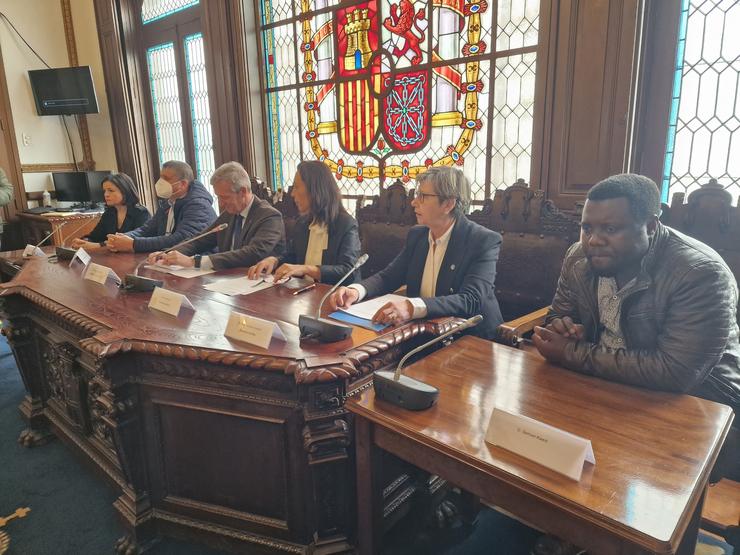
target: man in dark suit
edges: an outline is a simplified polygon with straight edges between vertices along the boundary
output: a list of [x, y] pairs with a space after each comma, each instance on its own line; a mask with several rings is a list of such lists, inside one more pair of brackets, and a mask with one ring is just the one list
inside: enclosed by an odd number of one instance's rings
[[419, 225], [410, 230], [403, 250], [387, 268], [357, 284], [339, 288], [330, 298], [329, 303], [333, 308], [346, 307], [365, 298], [393, 292], [403, 285], [407, 287], [407, 299], [387, 303], [379, 309], [372, 319], [377, 322], [398, 325], [412, 319], [451, 316], [467, 318], [480, 314], [485, 318], [472, 332], [479, 336], [492, 339], [502, 318], [494, 292], [496, 265], [502, 240], [500, 235], [468, 220], [465, 215], [470, 201], [470, 184], [460, 170], [447, 167], [433, 167], [418, 176], [416, 195], [412, 202]]
[[[266, 202], [254, 196], [251, 190], [250, 178], [245, 169], [237, 162], [228, 162], [217, 168], [210, 180], [219, 202], [220, 215], [209, 229], [212, 229], [224, 223], [229, 224], [226, 229], [203, 237], [166, 254], [160, 252], [150, 255], [149, 260], [174, 265], [218, 270], [236, 267], [249, 267], [265, 257], [282, 252], [284, 245], [284, 226], [281, 214]], [[217, 248], [217, 253], [206, 254]]]

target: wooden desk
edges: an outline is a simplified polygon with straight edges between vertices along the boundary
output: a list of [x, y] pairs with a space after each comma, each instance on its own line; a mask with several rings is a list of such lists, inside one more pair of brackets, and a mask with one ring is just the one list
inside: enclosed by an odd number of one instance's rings
[[[81, 279], [81, 270], [35, 257], [27, 260], [13, 280], [0, 286], [0, 313], [28, 393], [20, 408], [29, 425], [20, 438], [25, 445], [36, 445], [50, 439], [49, 429], [94, 465], [121, 493], [114, 505], [130, 533], [117, 545], [120, 553], [131, 547], [146, 550], [160, 533], [184, 536], [252, 552], [337, 552], [351, 548], [354, 498], [351, 421], [343, 405], [345, 396], [367, 386], [370, 372], [393, 364], [406, 350], [449, 328], [454, 319], [412, 323], [380, 335], [357, 327], [348, 341], [326, 345], [299, 341], [298, 318], [301, 313], [314, 313], [327, 286], [294, 296], [280, 286], [241, 297], [230, 297], [203, 289], [202, 284], [229, 275], [244, 275], [241, 269], [188, 280], [146, 270], [140, 273], [165, 280], [165, 287], [186, 294], [197, 310], [174, 317], [146, 308], [151, 294], [121, 291], [112, 282], [105, 286]], [[223, 334], [232, 309], [278, 322], [288, 339], [263, 349], [227, 340]], [[143, 256], [95, 253], [94, 261], [113, 268], [120, 277], [132, 272]], [[20, 257], [19, 251], [1, 254], [0, 262]]]
[[20, 212], [17, 215], [21, 222], [23, 237], [27, 244], [36, 244], [40, 241], [55, 228], [66, 221], [68, 223], [56, 231], [48, 241], [47, 245], [60, 246], [73, 239], [85, 236], [93, 230], [102, 216], [102, 211], [99, 212], [79, 213], [74, 215], [62, 216], [51, 213], [47, 215], [42, 215]]
[[[660, 553], [693, 554], [708, 476], [733, 419], [730, 408], [694, 397], [646, 391], [585, 376], [552, 366], [539, 356], [466, 336], [410, 366], [405, 373], [440, 388], [439, 404], [424, 412], [407, 411], [375, 399], [371, 388], [347, 402], [347, 407], [355, 416], [357, 475], [362, 477], [358, 482], [358, 529], [361, 553], [379, 553], [379, 513], [377, 481], [379, 450], [387, 451], [478, 496], [548, 532], [567, 539], [597, 555]], [[592, 440], [597, 465], [586, 465], [581, 481], [573, 481], [501, 448], [491, 446], [483, 441], [494, 406], [522, 414]]]

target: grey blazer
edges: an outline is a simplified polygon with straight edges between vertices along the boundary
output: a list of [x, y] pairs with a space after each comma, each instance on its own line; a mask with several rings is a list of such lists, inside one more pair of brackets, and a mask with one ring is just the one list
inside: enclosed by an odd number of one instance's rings
[[206, 254], [217, 248], [217, 252], [208, 255], [215, 270], [237, 267], [249, 267], [268, 256], [282, 254], [284, 247], [284, 226], [281, 213], [264, 200], [254, 197], [253, 203], [243, 224], [238, 243], [239, 247], [231, 250], [231, 242], [235, 215], [225, 212], [221, 213], [209, 230], [223, 223], [228, 223], [229, 227], [224, 230], [197, 240], [179, 249], [182, 254], [189, 256], [196, 254]]

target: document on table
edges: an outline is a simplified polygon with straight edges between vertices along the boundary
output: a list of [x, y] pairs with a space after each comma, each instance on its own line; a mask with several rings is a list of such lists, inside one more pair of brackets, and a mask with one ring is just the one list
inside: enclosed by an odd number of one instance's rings
[[183, 278], [192, 278], [214, 273], [216, 270], [207, 270], [192, 268], [186, 268], [182, 266], [176, 265], [149, 264], [143, 267], [155, 271], [167, 273]]
[[204, 285], [204, 288], [210, 291], [222, 293], [229, 296], [250, 294], [273, 286], [272, 275], [266, 278], [250, 279], [246, 277], [220, 279]]
[[358, 303], [354, 304], [347, 308], [340, 308], [340, 310], [357, 317], [368, 320], [372, 320], [372, 318], [375, 314], [382, 306], [391, 301], [406, 300], [408, 297], [394, 294], [387, 294], [382, 296]]

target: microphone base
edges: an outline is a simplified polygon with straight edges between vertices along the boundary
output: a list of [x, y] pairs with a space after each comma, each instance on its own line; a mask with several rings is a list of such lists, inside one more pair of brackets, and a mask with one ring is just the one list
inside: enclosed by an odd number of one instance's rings
[[163, 287], [163, 281], [134, 275], [135, 274], [126, 274], [121, 288], [129, 291], [146, 292], [153, 291], [155, 287]]
[[431, 407], [436, 403], [439, 393], [438, 389], [425, 383], [402, 374], [398, 381], [394, 380], [394, 371], [375, 371], [374, 376], [374, 389], [376, 398], [403, 408], [416, 411], [425, 410]]
[[352, 327], [336, 323], [327, 319], [321, 318], [316, 318], [304, 315], [299, 315], [299, 327], [301, 339], [315, 339], [322, 343], [328, 343], [342, 341], [351, 337], [352, 331]]
[[72, 260], [77, 250], [69, 247], [57, 246], [55, 250], [55, 253], [58, 260]]

